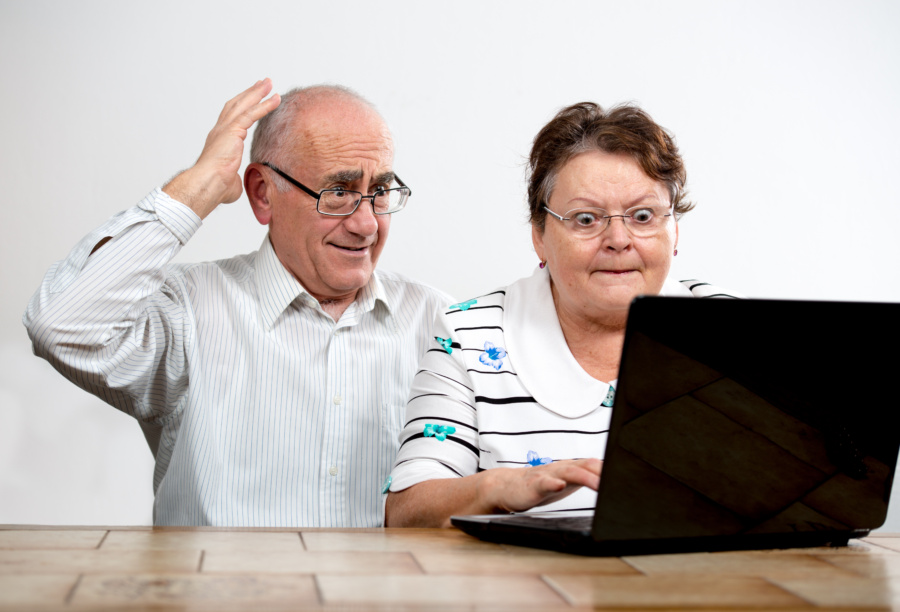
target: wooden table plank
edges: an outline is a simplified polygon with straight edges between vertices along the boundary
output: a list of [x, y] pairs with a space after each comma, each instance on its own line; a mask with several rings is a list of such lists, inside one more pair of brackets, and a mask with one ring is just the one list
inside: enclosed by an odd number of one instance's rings
[[0, 549], [28, 550], [41, 549], [96, 549], [108, 532], [104, 530], [23, 530], [0, 530]]
[[572, 605], [611, 608], [647, 607], [673, 609], [686, 608], [758, 608], [767, 607], [797, 609], [811, 608], [810, 604], [801, 598], [761, 578], [733, 576], [673, 575], [643, 576], [596, 576], [565, 574], [550, 574], [545, 577]]
[[694, 574], [706, 576], [722, 576], [729, 575], [766, 578], [775, 577], [805, 577], [813, 575], [826, 579], [838, 576], [848, 576], [847, 572], [834, 565], [816, 557], [796, 551], [792, 554], [768, 554], [764, 552], [748, 551], [728, 552], [636, 556], [622, 558], [629, 564], [647, 575], [670, 574]]
[[239, 531], [235, 532], [215, 531], [185, 531], [153, 530], [151, 531], [126, 531], [110, 532], [102, 546], [102, 550], [188, 550], [212, 552], [254, 552], [265, 553], [279, 551], [301, 553], [305, 551], [299, 532], [257, 532]]
[[886, 608], [897, 607], [900, 602], [900, 594], [895, 593], [890, 582], [883, 579], [846, 576], [825, 580], [810, 578], [798, 578], [772, 579], [773, 583], [821, 607], [848, 607], [854, 609], [865, 608]]
[[405, 552], [421, 550], [494, 551], [502, 550], [501, 545], [482, 541], [468, 535], [456, 529], [386, 529], [357, 531], [347, 530], [313, 531], [304, 529], [301, 536], [308, 551], [382, 551]]
[[640, 575], [637, 570], [619, 558], [611, 557], [587, 557], [547, 552], [531, 555], [518, 554], [505, 551], [458, 552], [450, 551], [415, 551], [414, 556], [425, 572], [429, 574], [505, 575], [510, 574], [542, 574], [550, 572], [593, 574]]
[[536, 576], [499, 576], [493, 575], [471, 576], [444, 575], [404, 576], [393, 575], [371, 576], [320, 576], [316, 578], [324, 603], [331, 605], [415, 606], [441, 608], [452, 606], [463, 606], [477, 608], [542, 609], [565, 606], [566, 602], [545, 582]]
[[141, 551], [61, 550], [0, 550], [0, 574], [41, 574], [116, 573], [177, 572], [192, 573], [198, 570], [201, 553], [193, 551]]
[[213, 551], [205, 554], [202, 567], [203, 573], [288, 573], [324, 575], [329, 574], [351, 575], [384, 574], [421, 574], [422, 570], [410, 553], [394, 552], [311, 552], [287, 553], [279, 551], [269, 553], [265, 552], [225, 552]]
[[274, 607], [318, 607], [319, 599], [313, 577], [300, 575], [259, 575], [255, 574], [231, 575], [155, 573], [123, 576], [98, 574], [85, 576], [79, 585], [71, 601], [74, 608], [86, 607], [119, 608], [141, 606], [148, 606], [186, 610], [194, 609], [237, 610], [264, 609]]
[[894, 551], [900, 552], [900, 537], [894, 534], [893, 536], [871, 537], [865, 538], [863, 541]]
[[0, 575], [0, 610], [20, 610], [26, 607], [46, 605], [62, 607], [78, 579], [78, 574], [70, 574], [46, 575]]
[[818, 558], [857, 576], [873, 578], [889, 578], [900, 579], [900, 555], [858, 555], [822, 554]]

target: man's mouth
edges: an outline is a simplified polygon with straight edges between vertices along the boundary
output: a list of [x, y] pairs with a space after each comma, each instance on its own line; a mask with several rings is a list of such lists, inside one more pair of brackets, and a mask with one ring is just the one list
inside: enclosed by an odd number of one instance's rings
[[367, 251], [368, 246], [363, 246], [355, 247], [345, 246], [334, 244], [331, 245], [343, 251], [354, 253], [358, 253]]

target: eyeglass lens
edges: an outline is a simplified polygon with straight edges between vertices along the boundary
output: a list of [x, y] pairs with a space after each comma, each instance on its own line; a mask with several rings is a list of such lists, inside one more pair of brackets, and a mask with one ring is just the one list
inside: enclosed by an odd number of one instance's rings
[[377, 191], [374, 195], [364, 196], [360, 192], [343, 190], [326, 190], [320, 193], [318, 205], [319, 212], [332, 215], [348, 215], [353, 213], [363, 198], [371, 201], [376, 214], [386, 214], [395, 212], [403, 208], [409, 195], [409, 189], [405, 187]]
[[619, 215], [612, 215], [602, 209], [589, 208], [572, 210], [564, 215], [567, 219], [566, 223], [571, 230], [586, 237], [592, 237], [601, 233], [616, 219], [620, 219], [624, 222], [625, 226], [633, 235], [642, 237], [656, 235], [666, 223], [670, 215], [667, 208], [647, 206], [630, 209]]

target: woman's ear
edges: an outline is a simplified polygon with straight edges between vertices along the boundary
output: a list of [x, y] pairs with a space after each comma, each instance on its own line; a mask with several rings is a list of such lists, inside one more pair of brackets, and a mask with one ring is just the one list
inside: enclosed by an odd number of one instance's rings
[[546, 260], [544, 256], [543, 234], [543, 230], [538, 228], [533, 222], [532, 225], [532, 238], [534, 249], [540, 261], [545, 262]]
[[259, 164], [252, 163], [247, 168], [244, 175], [244, 188], [254, 214], [260, 224], [267, 225], [270, 223], [272, 216], [272, 209], [268, 198], [276, 187], [268, 181], [265, 176], [260, 170]]

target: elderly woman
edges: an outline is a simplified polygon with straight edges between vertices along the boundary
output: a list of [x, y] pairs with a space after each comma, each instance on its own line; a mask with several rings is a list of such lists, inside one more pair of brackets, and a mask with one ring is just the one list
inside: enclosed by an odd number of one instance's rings
[[541, 263], [532, 275], [502, 289], [450, 307], [437, 321], [435, 345], [423, 358], [410, 395], [399, 455], [387, 483], [386, 526], [449, 526], [450, 515], [528, 511], [594, 509], [629, 306], [635, 296], [650, 294], [697, 296], [726, 295], [699, 281], [674, 282], [667, 279], [678, 242], [678, 218], [694, 206], [685, 200], [685, 169], [674, 140], [641, 109], [625, 105], [606, 111], [590, 102], [565, 108], [536, 136], [530, 158], [529, 202], [533, 244]]

